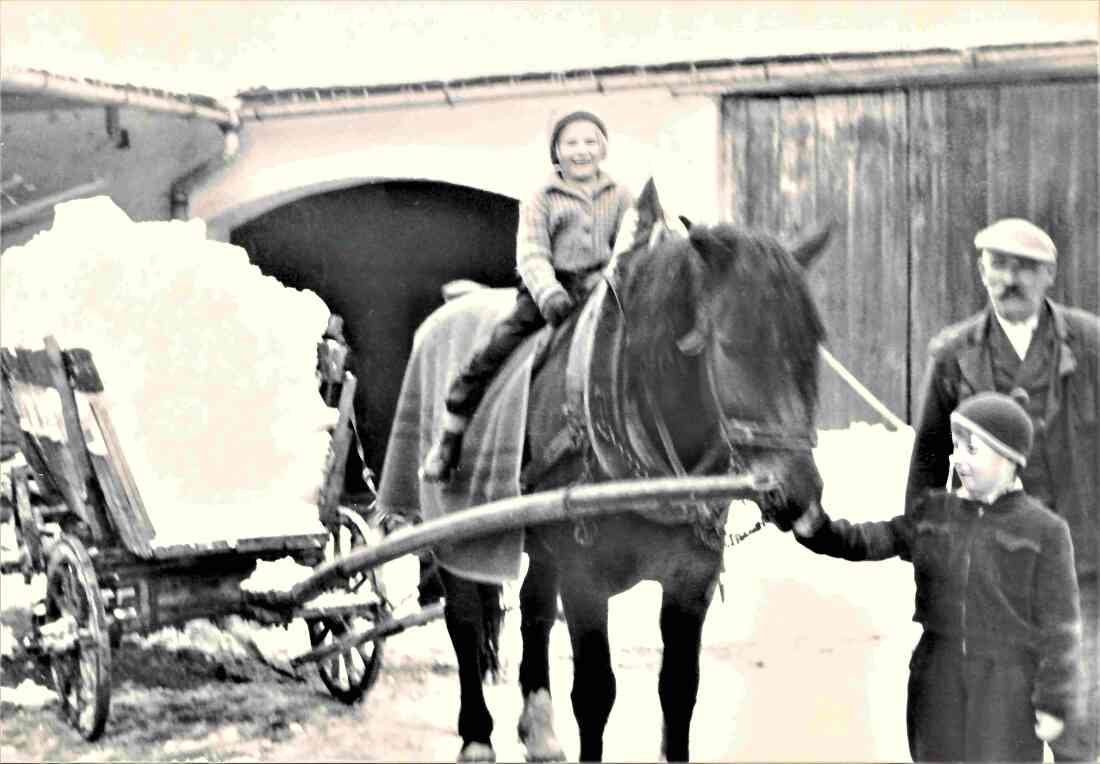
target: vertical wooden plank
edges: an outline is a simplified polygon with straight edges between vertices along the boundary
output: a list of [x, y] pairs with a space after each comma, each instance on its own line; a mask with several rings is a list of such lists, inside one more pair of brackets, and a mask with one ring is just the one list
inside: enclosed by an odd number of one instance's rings
[[[999, 139], [990, 129], [998, 105], [989, 87], [972, 88], [932, 88], [915, 93], [910, 103], [917, 104], [911, 112], [911, 167], [913, 215], [913, 281], [910, 292], [912, 315], [910, 334], [910, 411], [919, 405], [920, 384], [926, 367], [928, 342], [940, 329], [979, 310], [986, 302], [978, 274], [973, 239], [976, 232], [988, 224], [994, 190], [989, 163]], [[918, 229], [936, 230], [934, 237], [924, 236]]]
[[748, 205], [750, 190], [747, 162], [749, 131], [748, 99], [736, 97], [725, 97], [722, 102], [721, 138], [719, 147], [722, 170], [720, 176], [721, 212], [722, 220], [743, 226], [748, 225]]
[[881, 372], [885, 374], [882, 390], [883, 403], [898, 417], [907, 420], [909, 416], [909, 354], [908, 349], [910, 316], [909, 271], [909, 240], [908, 145], [909, 139], [906, 92], [900, 90], [887, 93], [884, 98], [883, 107], [887, 143], [883, 225], [884, 261], [884, 284], [889, 290], [884, 308], [893, 318]]
[[[1029, 187], [1029, 219], [1049, 233], [1059, 251], [1059, 272], [1050, 296], [1062, 302], [1096, 310], [1095, 290], [1090, 304], [1088, 289], [1096, 290], [1096, 227], [1096, 126], [1095, 115], [1090, 126], [1087, 119], [1076, 119], [1078, 85], [1051, 84], [1032, 88], [1026, 95], [1026, 104], [1031, 113], [1031, 157]], [[1077, 203], [1083, 186], [1092, 185], [1092, 204], [1084, 208]], [[1078, 238], [1077, 231], [1092, 231], [1092, 248]], [[1078, 137], [1091, 128], [1091, 151]], [[1040, 119], [1038, 115], [1057, 115], [1058, 118]], [[1092, 87], [1094, 104], [1097, 91]], [[1089, 259], [1093, 265], [1090, 278]], [[1089, 168], [1082, 174], [1082, 167]]]
[[[865, 361], [877, 347], [877, 327], [871, 325], [883, 316], [880, 312], [864, 313], [868, 308], [875, 309], [873, 263], [881, 250], [881, 224], [877, 200], [883, 189], [876, 181], [881, 174], [881, 141], [876, 132], [880, 124], [881, 97], [871, 94], [849, 95], [851, 117], [854, 128], [854, 156], [850, 166], [849, 186], [851, 197], [850, 221], [852, 246], [849, 252], [847, 295], [847, 342], [838, 356], [855, 375], [874, 392], [878, 392], [868, 381]], [[865, 321], [865, 316], [876, 316], [876, 321]], [[862, 419], [856, 411], [851, 411], [853, 418]]]
[[[815, 97], [816, 144], [816, 209], [834, 216], [839, 224], [827, 251], [809, 275], [809, 283], [827, 331], [826, 344], [846, 367], [852, 360], [845, 350], [849, 345], [848, 311], [852, 308], [848, 299], [849, 265], [854, 244], [850, 215], [851, 209], [850, 168], [854, 162], [854, 137], [848, 97], [842, 94]], [[823, 367], [819, 397], [819, 426], [827, 428], [844, 427], [849, 417], [843, 381]]]
[[327, 528], [336, 524], [338, 506], [344, 486], [345, 469], [352, 437], [353, 400], [358, 378], [349, 372], [345, 372], [338, 407], [339, 415], [334, 427], [321, 489], [318, 498], [319, 519]]
[[1097, 253], [1097, 126], [1096, 111], [1097, 90], [1094, 82], [1068, 86], [1048, 83], [1000, 87], [996, 129], [997, 139], [991, 149], [991, 174], [997, 194], [991, 205], [991, 218], [1014, 216], [1027, 217], [1048, 231], [1059, 247], [1059, 273], [1052, 296], [1094, 311], [1100, 307], [1100, 288], [1095, 277]]
[[[890, 147], [892, 130], [887, 121], [886, 101], [890, 93], [867, 93], [853, 96], [852, 114], [856, 127], [857, 149], [853, 182], [852, 238], [856, 244], [852, 251], [849, 285], [849, 347], [844, 349], [851, 356], [847, 367], [893, 411], [904, 411], [905, 366], [904, 357], [907, 329], [905, 252], [900, 253], [902, 267], [899, 275], [891, 265], [898, 255], [892, 250], [886, 236], [892, 225], [886, 222], [891, 215], [904, 214], [905, 198], [894, 198], [897, 189], [891, 184]], [[853, 418], [866, 421], [878, 421], [878, 416], [848, 393]]]
[[1074, 129], [1071, 153], [1068, 164], [1072, 169], [1067, 197], [1069, 212], [1066, 231], [1061, 234], [1066, 247], [1060, 254], [1060, 279], [1066, 286], [1066, 298], [1069, 303], [1095, 313], [1100, 314], [1100, 208], [1100, 171], [1100, 158], [1097, 137], [1100, 133], [1100, 120], [1098, 116], [1098, 102], [1100, 95], [1096, 82], [1063, 86], [1072, 93], [1073, 105], [1068, 118]]
[[947, 218], [946, 188], [946, 93], [941, 89], [911, 90], [908, 100], [909, 137], [910, 153], [909, 159], [910, 309], [909, 353], [910, 357], [910, 413], [919, 405], [920, 384], [927, 362], [927, 345], [936, 327], [948, 311], [942, 264], [947, 240], [945, 222]]
[[[1051, 84], [1032, 86], [1021, 97], [1022, 104], [1030, 114], [1028, 200], [1027, 218], [1051, 235], [1059, 253], [1066, 254], [1066, 235], [1070, 228], [1068, 196], [1072, 171], [1074, 125], [1064, 117], [1072, 114], [1072, 96], [1061, 87]], [[1049, 294], [1053, 299], [1069, 303], [1067, 271], [1063, 271], [1056, 280]]]
[[989, 161], [990, 192], [989, 221], [1005, 217], [1029, 217], [1030, 189], [1031, 146], [1030, 135], [1032, 119], [1028, 105], [1028, 88], [1033, 86], [1003, 86], [998, 89], [996, 110], [993, 115], [991, 150]]
[[133, 481], [105, 405], [99, 395], [76, 391], [78, 408], [92, 466], [98, 482], [107, 514], [124, 547], [138, 556], [152, 557], [151, 543], [155, 533]]
[[779, 162], [779, 127], [778, 98], [756, 98], [748, 101], [748, 133], [746, 178], [749, 189], [745, 222], [750, 227], [773, 232], [778, 229], [780, 200], [778, 192]]
[[73, 489], [68, 497], [70, 508], [86, 522], [94, 541], [101, 544], [110, 540], [109, 527], [94, 503], [88, 500], [88, 487], [93, 477], [93, 471], [81, 428], [75, 395], [69, 381], [61, 349], [53, 335], [44, 338], [46, 356], [51, 370], [53, 387], [59, 394], [68, 448], [62, 450], [62, 463], [67, 474], [68, 481]]
[[976, 233], [990, 222], [988, 215], [991, 181], [988, 152], [993, 105], [988, 88], [946, 89], [946, 215], [945, 223], [947, 234], [943, 268], [944, 279], [943, 287], [948, 299], [945, 311], [933, 331], [972, 314], [984, 306], [987, 298], [979, 277], [973, 240]]
[[813, 226], [816, 220], [816, 196], [814, 192], [816, 185], [815, 103], [812, 97], [788, 97], [779, 100], [779, 122], [780, 130], [779, 153], [780, 157], [778, 178], [779, 224], [773, 233], [788, 241], [793, 241]]

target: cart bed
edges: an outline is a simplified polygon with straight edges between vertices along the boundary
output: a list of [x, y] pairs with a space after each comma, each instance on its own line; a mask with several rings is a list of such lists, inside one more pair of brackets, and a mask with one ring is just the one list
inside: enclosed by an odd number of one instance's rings
[[[94, 548], [121, 549], [141, 559], [160, 561], [176, 558], [233, 553], [268, 556], [279, 551], [290, 553], [324, 548], [328, 534], [318, 504], [305, 502], [272, 502], [252, 510], [257, 522], [246, 527], [265, 528], [282, 511], [305, 513], [278, 532], [241, 538], [219, 538], [214, 534], [197, 534], [196, 541], [178, 533], [158, 544], [157, 533], [131, 473], [102, 395], [103, 386], [89, 351], [82, 349], [61, 350], [54, 339], [47, 337], [45, 350], [0, 349], [4, 403], [17, 413], [23, 452], [45, 503], [67, 508], [67, 514], [85, 524]], [[181, 512], [193, 509], [197, 526], [208, 527], [216, 520], [216, 511], [199, 512], [197, 507], [181, 507]], [[322, 502], [331, 498], [327, 486], [322, 486]]]

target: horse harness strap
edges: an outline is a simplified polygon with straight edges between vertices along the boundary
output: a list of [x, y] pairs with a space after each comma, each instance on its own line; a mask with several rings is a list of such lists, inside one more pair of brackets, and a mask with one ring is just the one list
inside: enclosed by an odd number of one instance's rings
[[723, 439], [733, 452], [736, 445], [781, 450], [808, 450], [814, 448], [817, 442], [816, 433], [811, 427], [804, 433], [791, 433], [780, 428], [766, 427], [759, 424], [727, 416], [723, 412], [713, 368], [709, 364], [705, 364], [706, 368], [708, 387], [717, 412], [719, 429]]
[[[562, 460], [581, 453], [583, 474], [599, 472], [613, 479], [689, 473], [676, 451], [670, 431], [647, 381], [642, 381], [646, 411], [641, 411], [635, 398], [626, 394], [625, 348], [626, 344], [626, 314], [618, 294], [620, 259], [618, 251], [604, 270], [602, 278], [579, 313], [570, 346], [566, 374], [565, 426], [552, 440], [547, 452], [523, 470], [522, 482], [530, 486]], [[812, 428], [798, 434], [725, 415], [713, 366], [704, 361], [706, 381], [718, 420], [715, 438], [690, 473], [703, 474], [726, 460], [726, 469], [741, 468], [740, 449], [801, 450], [813, 448], [817, 441]], [[649, 519], [664, 524], [692, 523], [706, 546], [720, 549], [726, 540], [725, 527], [729, 506], [709, 506], [704, 503], [641, 512]], [[695, 327], [677, 343], [683, 353], [693, 355], [703, 352], [711, 329], [707, 316], [700, 314]], [[654, 444], [642, 421], [644, 413], [657, 431], [660, 447]], [[731, 545], [742, 539], [730, 537]]]
[[[655, 419], [664, 453], [651, 442], [641, 423], [641, 414], [635, 401], [622, 394], [624, 379], [620, 371], [625, 345], [625, 312], [618, 294], [617, 257], [613, 259], [578, 317], [566, 370], [566, 426], [551, 442], [564, 444], [560, 450], [552, 447], [537, 466], [544, 472], [567, 454], [584, 453], [584, 472], [599, 472], [612, 478], [689, 474], [677, 455], [664, 418]], [[641, 512], [650, 520], [664, 524], [692, 524], [703, 544], [719, 550], [723, 543], [727, 507], [691, 504]], [[661, 411], [649, 399], [646, 404], [650, 414]], [[579, 527], [577, 540], [590, 535], [587, 528]], [[525, 483], [531, 484], [530, 475], [524, 470]], [[647, 396], [653, 395], [646, 385]]]

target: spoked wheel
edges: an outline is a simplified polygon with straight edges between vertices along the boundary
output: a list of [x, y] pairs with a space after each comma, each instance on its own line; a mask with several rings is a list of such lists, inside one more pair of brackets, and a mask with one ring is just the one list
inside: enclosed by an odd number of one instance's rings
[[[358, 702], [369, 690], [377, 679], [382, 665], [383, 651], [383, 640], [365, 642], [320, 660], [317, 665], [319, 676], [333, 697], [347, 704]], [[379, 618], [356, 616], [330, 616], [310, 620], [308, 624], [311, 644], [315, 648], [334, 643], [345, 637], [368, 630], [378, 624]]]
[[65, 535], [51, 548], [47, 565], [46, 620], [39, 633], [49, 664], [54, 687], [59, 697], [62, 713], [87, 741], [95, 740], [102, 734], [108, 717], [111, 688], [111, 654], [108, 625], [100, 589], [91, 559], [83, 543], [74, 537]]
[[[343, 589], [348, 595], [362, 595], [362, 599], [377, 601], [365, 613], [361, 607], [356, 613], [327, 616], [307, 620], [311, 646], [315, 648], [334, 643], [353, 634], [364, 632], [378, 625], [390, 613], [382, 581], [374, 570], [357, 572], [349, 577]], [[333, 697], [345, 703], [354, 703], [360, 700], [376, 681], [382, 665], [383, 640], [366, 642], [341, 651], [317, 662], [319, 676]], [[368, 543], [373, 532], [359, 514], [341, 506], [338, 510], [338, 524], [331, 527], [329, 542], [326, 548], [325, 560], [332, 560]]]

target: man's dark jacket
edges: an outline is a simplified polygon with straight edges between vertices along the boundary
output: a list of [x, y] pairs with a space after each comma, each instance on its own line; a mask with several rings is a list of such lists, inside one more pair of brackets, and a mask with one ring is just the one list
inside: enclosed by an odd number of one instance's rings
[[[1096, 577], [1100, 568], [1100, 358], [1100, 317], [1047, 300], [1046, 330], [1054, 335], [1047, 371], [1049, 384], [1041, 410], [1032, 413], [1037, 429], [1032, 459], [1045, 461], [1048, 473], [1042, 490], [1034, 490], [1024, 475], [1025, 489], [1042, 498], [1068, 523], [1073, 541], [1078, 578]], [[1001, 331], [990, 306], [981, 312], [940, 332], [929, 344], [930, 360], [925, 376], [906, 494], [907, 507], [927, 488], [944, 488], [947, 479], [952, 445], [949, 415], [963, 399], [981, 391], [1011, 392], [997, 387], [991, 359], [992, 333]]]

